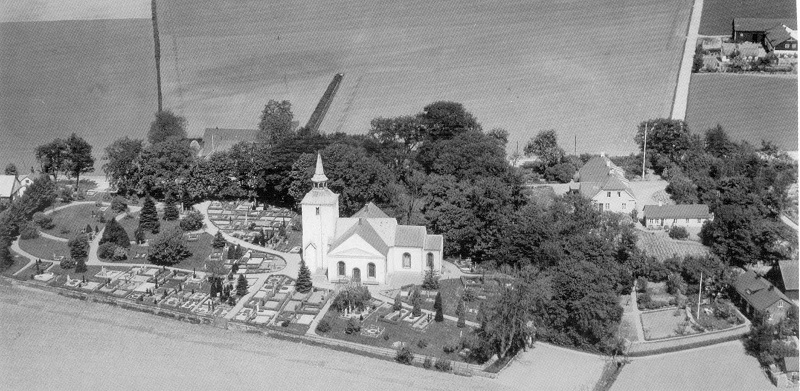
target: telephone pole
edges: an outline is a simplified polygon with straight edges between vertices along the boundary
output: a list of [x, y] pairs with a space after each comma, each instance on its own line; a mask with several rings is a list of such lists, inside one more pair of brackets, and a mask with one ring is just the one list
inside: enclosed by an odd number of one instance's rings
[[642, 172], [642, 180], [646, 180], [646, 149], [647, 135], [649, 122], [645, 124], [644, 141], [643, 153]]

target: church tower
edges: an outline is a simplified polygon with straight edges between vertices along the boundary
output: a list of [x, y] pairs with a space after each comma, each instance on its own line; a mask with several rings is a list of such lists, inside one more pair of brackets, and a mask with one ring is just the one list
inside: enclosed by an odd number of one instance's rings
[[334, 236], [336, 223], [339, 217], [339, 196], [327, 188], [327, 178], [324, 173], [321, 157], [318, 153], [317, 158], [315, 172], [311, 180], [313, 184], [312, 190], [306, 194], [301, 202], [302, 226], [302, 250], [303, 258], [310, 270], [314, 273], [325, 272], [328, 267], [327, 260], [327, 254], [330, 242]]

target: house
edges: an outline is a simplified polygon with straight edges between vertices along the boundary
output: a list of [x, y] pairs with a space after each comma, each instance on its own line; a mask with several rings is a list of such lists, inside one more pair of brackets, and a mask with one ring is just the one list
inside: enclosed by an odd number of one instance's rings
[[779, 261], [779, 265], [784, 289], [784, 294], [797, 305], [798, 303], [798, 281], [800, 272], [798, 260], [787, 260]]
[[766, 51], [781, 50], [797, 50], [797, 46], [796, 21], [791, 19], [738, 18], [733, 19], [732, 39], [736, 42], [754, 42], [762, 45]]
[[783, 357], [783, 369], [788, 381], [793, 383], [794, 387], [800, 379], [800, 361], [797, 356], [792, 357]]
[[215, 152], [228, 150], [234, 145], [241, 142], [255, 142], [258, 129], [235, 129], [205, 128], [202, 140], [202, 148], [199, 153], [200, 156], [208, 157]]
[[746, 305], [746, 313], [750, 316], [768, 315], [767, 321], [773, 324], [778, 323], [787, 316], [788, 309], [793, 305], [790, 299], [769, 282], [761, 276], [750, 270], [738, 276], [733, 284], [740, 297], [740, 304]]
[[399, 225], [396, 219], [389, 216], [371, 202], [349, 218], [339, 217], [339, 196], [327, 188], [327, 178], [324, 171], [321, 158], [318, 154], [315, 172], [312, 178], [313, 187], [301, 200], [302, 218], [302, 256], [312, 272], [326, 275], [330, 282], [356, 282], [368, 284], [388, 284], [393, 276], [402, 275], [404, 280], [417, 279], [421, 282], [427, 270], [442, 270], [443, 235], [429, 235], [424, 226]]
[[577, 173], [578, 191], [581, 195], [591, 200], [594, 205], [601, 211], [609, 211], [623, 213], [628, 213], [636, 208], [636, 198], [629, 186], [629, 182], [624, 176], [624, 171], [603, 154], [591, 158]]
[[22, 176], [10, 175], [0, 175], [0, 202], [10, 202], [17, 198], [22, 196], [27, 188], [34, 181], [27, 175]]
[[652, 228], [668, 226], [701, 227], [707, 221], [713, 221], [713, 214], [710, 213], [707, 205], [699, 204], [677, 205], [660, 205], [645, 205], [643, 209], [643, 216], [645, 220], [646, 226]]

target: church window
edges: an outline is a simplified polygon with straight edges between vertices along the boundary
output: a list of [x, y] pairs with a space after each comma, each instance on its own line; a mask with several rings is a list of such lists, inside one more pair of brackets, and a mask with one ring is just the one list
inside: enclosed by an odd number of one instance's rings
[[339, 261], [337, 265], [338, 271], [338, 275], [341, 276], [345, 276], [345, 272], [346, 268], [345, 269], [345, 264], [343, 261]]
[[368, 278], [375, 278], [376, 276], [376, 267], [374, 263], [368, 263]]
[[405, 268], [411, 268], [411, 256], [409, 253], [405, 253], [404, 252], [402, 260], [403, 259], [402, 267]]
[[434, 259], [433, 254], [429, 252], [428, 254], [427, 252], [427, 264], [428, 268], [433, 268], [434, 266]]

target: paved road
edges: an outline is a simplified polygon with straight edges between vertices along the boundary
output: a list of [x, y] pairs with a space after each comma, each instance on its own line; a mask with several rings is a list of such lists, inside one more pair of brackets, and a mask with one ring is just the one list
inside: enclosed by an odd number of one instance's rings
[[685, 44], [684, 52], [679, 73], [672, 110], [671, 118], [681, 120], [685, 119], [686, 114], [693, 59], [696, 46], [703, 7], [703, 0], [694, 0], [694, 4], [692, 12]]

